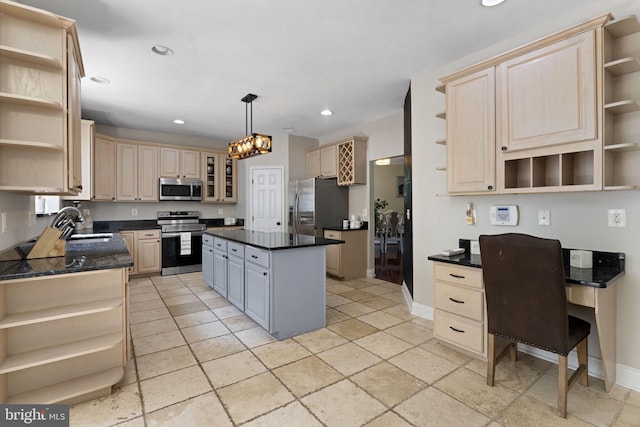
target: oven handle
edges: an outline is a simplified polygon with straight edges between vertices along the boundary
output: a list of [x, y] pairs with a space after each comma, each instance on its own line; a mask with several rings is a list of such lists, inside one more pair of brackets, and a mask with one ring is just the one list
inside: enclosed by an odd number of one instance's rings
[[[171, 232], [169, 233], [161, 233], [161, 237], [163, 238], [180, 237], [181, 233], [179, 232]], [[204, 231], [192, 231], [188, 233], [191, 233], [192, 235], [193, 236], [202, 236], [203, 232]]]

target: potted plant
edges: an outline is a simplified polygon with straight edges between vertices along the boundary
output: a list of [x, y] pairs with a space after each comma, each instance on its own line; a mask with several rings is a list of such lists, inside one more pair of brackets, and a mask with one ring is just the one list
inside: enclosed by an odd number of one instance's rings
[[376, 235], [382, 235], [384, 232], [384, 215], [382, 211], [384, 209], [388, 206], [388, 201], [377, 198], [374, 203], [375, 227]]

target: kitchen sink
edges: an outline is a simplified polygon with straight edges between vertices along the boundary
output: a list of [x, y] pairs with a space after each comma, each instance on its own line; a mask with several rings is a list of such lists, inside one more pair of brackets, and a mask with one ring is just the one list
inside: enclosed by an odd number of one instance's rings
[[106, 242], [110, 241], [113, 237], [113, 233], [80, 233], [78, 234], [74, 234], [69, 237], [67, 241], [68, 244], [82, 244], [97, 243]]

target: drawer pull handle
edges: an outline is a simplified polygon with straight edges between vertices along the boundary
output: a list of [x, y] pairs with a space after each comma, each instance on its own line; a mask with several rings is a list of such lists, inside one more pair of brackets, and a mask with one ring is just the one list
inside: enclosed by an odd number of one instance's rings
[[263, 272], [263, 276], [267, 276], [268, 273], [267, 272]]
[[254, 255], [252, 255], [250, 256], [254, 259], [258, 259], [258, 256]]
[[237, 250], [236, 249], [232, 249], [233, 252], [237, 252]]
[[449, 273], [450, 276], [456, 278], [461, 279], [465, 279], [466, 277], [462, 275], [452, 274], [454, 273]]
[[461, 333], [465, 333], [465, 331], [463, 330], [458, 329], [451, 326], [449, 326], [450, 329], [456, 332]]
[[459, 300], [449, 297], [449, 300], [455, 303], [459, 304], [463, 304], [466, 302]]

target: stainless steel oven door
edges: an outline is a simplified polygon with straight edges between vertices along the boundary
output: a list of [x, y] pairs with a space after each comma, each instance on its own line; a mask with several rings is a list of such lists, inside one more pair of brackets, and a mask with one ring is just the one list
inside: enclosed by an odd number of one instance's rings
[[202, 231], [191, 231], [190, 248], [187, 254], [182, 248], [180, 232], [164, 232], [161, 234], [162, 240], [162, 275], [167, 275], [201, 271], [203, 266], [201, 265], [202, 259]]

